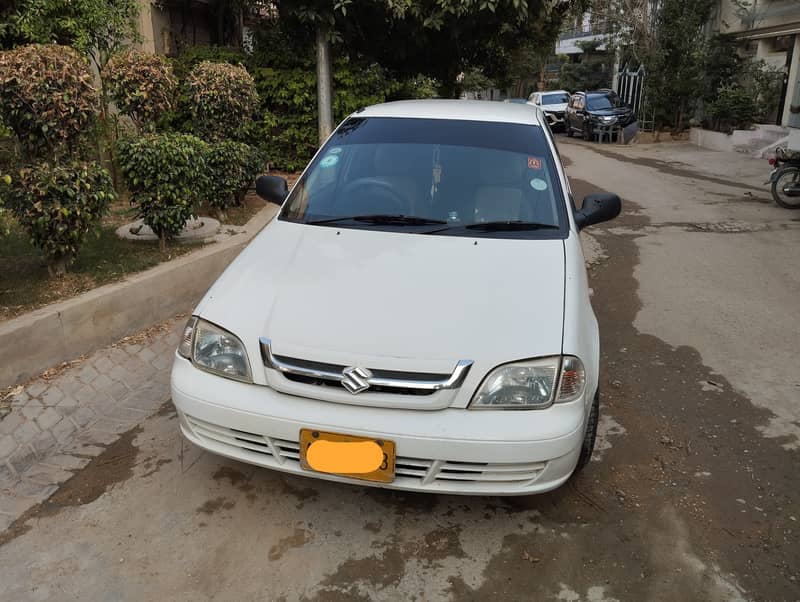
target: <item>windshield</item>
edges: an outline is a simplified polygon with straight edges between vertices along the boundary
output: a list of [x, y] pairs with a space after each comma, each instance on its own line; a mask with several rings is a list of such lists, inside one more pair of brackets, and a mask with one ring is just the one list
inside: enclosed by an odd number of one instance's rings
[[562, 93], [555, 94], [546, 94], [541, 97], [541, 104], [544, 105], [560, 104], [564, 104], [569, 102], [569, 95]]
[[587, 107], [592, 110], [599, 110], [616, 108], [624, 105], [617, 96], [595, 95], [587, 96]]
[[281, 220], [329, 226], [442, 235], [512, 238], [552, 238], [565, 236], [568, 222], [557, 170], [541, 127], [529, 125], [436, 119], [378, 118], [349, 118], [327, 142], [292, 191], [281, 212]]

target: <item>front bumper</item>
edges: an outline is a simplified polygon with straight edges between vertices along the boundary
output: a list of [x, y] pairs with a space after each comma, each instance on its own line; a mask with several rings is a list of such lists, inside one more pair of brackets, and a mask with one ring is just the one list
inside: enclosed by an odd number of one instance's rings
[[[553, 406], [545, 410], [519, 411], [474, 411], [450, 408], [432, 411], [365, 407], [321, 401], [283, 394], [264, 386], [241, 383], [221, 378], [196, 369], [186, 360], [177, 355], [172, 372], [172, 399], [179, 413], [181, 430], [185, 437], [200, 447], [217, 454], [252, 464], [296, 474], [335, 481], [405, 490], [474, 495], [521, 495], [549, 491], [563, 484], [575, 470], [584, 434], [586, 405], [583, 400]], [[395, 441], [397, 450], [396, 477], [392, 484], [375, 483], [305, 470], [299, 464], [299, 432], [301, 427]]]
[[565, 112], [545, 112], [545, 115], [551, 127], [560, 126], [564, 125], [565, 119]]

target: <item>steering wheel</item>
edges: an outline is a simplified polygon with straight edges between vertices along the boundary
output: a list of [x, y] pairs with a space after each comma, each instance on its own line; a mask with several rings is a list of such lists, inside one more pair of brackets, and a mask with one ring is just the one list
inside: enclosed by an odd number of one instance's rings
[[[407, 200], [393, 188], [389, 182], [375, 177], [364, 177], [349, 182], [340, 193], [345, 199], [350, 198], [354, 200], [353, 205], [357, 209], [351, 209], [353, 214], [405, 214], [407, 207]], [[359, 204], [365, 206], [363, 211], [358, 209]]]

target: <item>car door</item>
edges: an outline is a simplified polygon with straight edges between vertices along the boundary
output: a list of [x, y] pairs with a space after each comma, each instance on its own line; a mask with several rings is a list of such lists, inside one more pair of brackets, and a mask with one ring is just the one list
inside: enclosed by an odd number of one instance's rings
[[577, 96], [575, 95], [570, 96], [568, 101], [567, 106], [565, 113], [566, 121], [566, 128], [572, 128], [574, 123], [575, 103]]
[[582, 131], [584, 126], [585, 110], [585, 95], [577, 95], [575, 101], [575, 115], [573, 127], [577, 130]]

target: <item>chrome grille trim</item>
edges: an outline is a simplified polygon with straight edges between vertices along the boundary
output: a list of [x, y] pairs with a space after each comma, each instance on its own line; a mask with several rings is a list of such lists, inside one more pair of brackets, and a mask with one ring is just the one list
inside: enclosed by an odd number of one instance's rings
[[[432, 392], [460, 387], [474, 362], [470, 360], [459, 360], [451, 374], [432, 374], [430, 379], [420, 378], [421, 374], [405, 373], [394, 371], [383, 371], [375, 369], [370, 369], [370, 376], [364, 379], [370, 387], [380, 387], [386, 389], [401, 389]], [[280, 372], [284, 374], [332, 381], [341, 385], [344, 378], [343, 372], [348, 366], [320, 363], [281, 356], [277, 356], [272, 352], [270, 339], [262, 337], [259, 340], [261, 353], [264, 366]], [[391, 376], [381, 374], [390, 372]]]
[[[479, 490], [481, 486], [502, 483], [523, 487], [533, 483], [547, 466], [547, 462], [491, 463], [472, 463], [435, 459], [413, 458], [398, 456], [395, 463], [395, 475], [397, 482], [420, 487], [429, 486], [433, 489], [448, 483], [458, 482], [459, 486], [470, 486]], [[201, 439], [244, 452], [255, 463], [265, 466], [286, 467], [301, 473], [299, 457], [299, 443], [215, 425], [189, 415], [183, 415], [195, 435]]]

